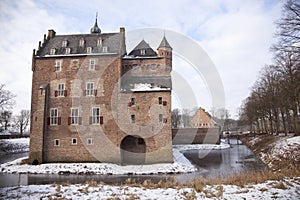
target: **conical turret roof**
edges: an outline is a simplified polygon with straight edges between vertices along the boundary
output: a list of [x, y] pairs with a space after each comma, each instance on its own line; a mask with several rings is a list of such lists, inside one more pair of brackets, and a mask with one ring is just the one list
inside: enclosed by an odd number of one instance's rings
[[172, 49], [172, 48], [168, 42], [165, 36], [165, 34], [158, 48], [168, 48]]

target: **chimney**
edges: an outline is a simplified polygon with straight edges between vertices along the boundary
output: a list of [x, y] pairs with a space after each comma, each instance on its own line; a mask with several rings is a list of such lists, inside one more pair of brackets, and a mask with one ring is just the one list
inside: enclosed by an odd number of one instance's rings
[[51, 29], [49, 30], [48, 31], [48, 38], [50, 39], [55, 37], [56, 32], [52, 29]]
[[120, 27], [120, 32], [125, 32], [125, 28], [124, 27]]

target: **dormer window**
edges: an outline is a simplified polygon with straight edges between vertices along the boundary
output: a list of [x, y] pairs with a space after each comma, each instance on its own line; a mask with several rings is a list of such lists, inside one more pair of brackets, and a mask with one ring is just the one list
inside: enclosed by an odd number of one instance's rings
[[105, 46], [102, 48], [102, 52], [107, 53], [108, 49], [107, 46]]
[[87, 47], [87, 53], [92, 53], [92, 47]]
[[50, 53], [50, 55], [55, 55], [56, 49], [55, 48], [51, 48]]
[[84, 47], [84, 43], [85, 43], [84, 39], [80, 39], [79, 44], [80, 47]]
[[146, 50], [145, 49], [141, 49], [140, 52], [141, 55], [145, 55], [146, 54]]
[[64, 40], [62, 43], [62, 47], [67, 47], [67, 40]]
[[71, 50], [70, 48], [66, 48], [65, 54], [70, 54]]
[[102, 46], [102, 38], [99, 38], [97, 41], [97, 46], [100, 47]]

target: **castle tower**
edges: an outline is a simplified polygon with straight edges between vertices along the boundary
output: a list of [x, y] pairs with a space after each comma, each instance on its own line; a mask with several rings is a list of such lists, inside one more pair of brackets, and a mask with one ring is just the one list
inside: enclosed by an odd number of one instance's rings
[[171, 67], [172, 67], [172, 48], [168, 42], [165, 36], [166, 35], [164, 35], [162, 40], [157, 50], [158, 50], [158, 56], [160, 57], [164, 57], [165, 59], [165, 65]]

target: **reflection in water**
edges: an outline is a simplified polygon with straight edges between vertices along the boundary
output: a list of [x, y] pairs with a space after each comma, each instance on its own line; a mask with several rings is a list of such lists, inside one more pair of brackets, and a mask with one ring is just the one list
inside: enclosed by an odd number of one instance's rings
[[265, 170], [267, 169], [262, 162], [255, 158], [252, 151], [244, 145], [236, 145], [231, 142], [233, 148], [221, 150], [189, 150], [184, 152], [184, 154], [193, 164], [197, 166], [198, 170], [199, 171], [187, 174], [145, 175], [95, 175], [73, 174], [65, 174], [61, 175], [57, 174], [6, 174], [0, 173], [0, 187], [35, 184], [42, 184], [61, 183], [65, 182], [73, 184], [78, 183], [82, 183], [93, 180], [99, 182], [101, 181], [109, 184], [124, 183], [129, 178], [137, 182], [141, 183], [145, 180], [150, 180], [154, 182], [171, 178], [175, 178], [179, 183], [183, 183], [199, 177], [212, 178], [216, 178], [220, 175], [224, 178], [239, 172]]

